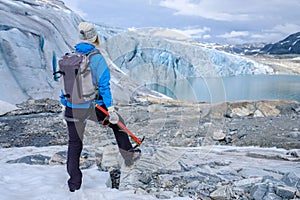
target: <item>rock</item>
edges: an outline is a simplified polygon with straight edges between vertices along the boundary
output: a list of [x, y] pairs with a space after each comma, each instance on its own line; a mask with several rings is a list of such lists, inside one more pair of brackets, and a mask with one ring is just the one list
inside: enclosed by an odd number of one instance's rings
[[247, 102], [242, 102], [240, 103], [236, 103], [231, 105], [232, 107], [231, 112], [232, 110], [233, 115], [241, 117], [252, 116], [254, 115], [254, 113], [256, 110], [255, 106], [251, 103]]
[[262, 102], [257, 102], [256, 105], [257, 109], [263, 114], [263, 116], [267, 117], [268, 116], [275, 116], [280, 114], [280, 109], [279, 111], [276, 107], [276, 103], [261, 101]]
[[161, 192], [155, 196], [158, 198], [161, 199], [169, 199], [175, 197], [176, 195], [174, 192], [170, 191], [162, 191], [164, 192]]
[[299, 105], [295, 105], [292, 109], [298, 113], [300, 113], [300, 106]]
[[184, 188], [193, 189], [197, 188], [199, 186], [200, 182], [196, 180], [197, 181], [193, 181], [185, 185]]
[[49, 156], [39, 155], [31, 155], [23, 157], [22, 157], [15, 160], [6, 161], [8, 162], [6, 163], [11, 163], [9, 164], [16, 163], [23, 163], [31, 165], [48, 165], [49, 163], [50, 158]]
[[94, 165], [95, 164], [95, 160], [87, 159], [83, 159], [85, 160], [81, 159], [80, 164], [80, 169], [87, 169]]
[[[231, 103], [228, 105], [229, 109], [225, 112], [225, 116], [232, 118], [237, 116], [238, 117], [246, 117], [250, 116], [257, 117], [265, 117], [276, 116], [280, 114], [281, 110], [276, 107], [280, 106], [279, 107], [285, 104], [284, 101], [256, 101], [252, 102], [235, 102]], [[292, 112], [290, 107], [290, 111], [285, 111], [289, 113], [291, 113]]]
[[254, 185], [251, 189], [250, 193], [251, 199], [258, 200], [264, 199], [263, 198], [266, 194], [268, 190], [268, 185], [263, 183], [259, 183], [259, 184]]
[[291, 172], [284, 174], [285, 175], [281, 178], [281, 182], [282, 181], [288, 186], [293, 187], [297, 187], [300, 192], [300, 177], [298, 176], [293, 172]]
[[217, 130], [219, 131], [215, 131], [213, 134], [213, 140], [220, 141], [225, 139], [226, 135], [225, 132], [224, 134], [222, 130]]
[[278, 105], [278, 109], [280, 109], [282, 115], [286, 115], [291, 116], [294, 114], [300, 114], [300, 106], [298, 102], [297, 103], [293, 102], [291, 102], [289, 103], [283, 104], [279, 106]]
[[287, 136], [292, 138], [299, 139], [300, 141], [300, 131], [291, 131], [293, 132], [289, 132], [287, 135]]
[[228, 166], [233, 162], [230, 161], [222, 160], [218, 160], [213, 162], [215, 166]]
[[182, 147], [191, 146], [192, 143], [193, 145], [194, 139], [190, 138], [179, 138], [176, 137], [172, 139], [169, 144], [171, 145], [169, 146], [173, 146]]
[[263, 113], [259, 110], [256, 110], [254, 113], [254, 117], [265, 117]]
[[51, 157], [51, 158], [49, 162], [50, 165], [62, 165], [66, 164], [67, 158], [67, 151], [61, 151], [56, 153]]
[[248, 199], [244, 197], [246, 196], [245, 195], [246, 193], [244, 189], [237, 187], [233, 187], [232, 190], [232, 198], [235, 199]]
[[230, 113], [227, 113], [228, 107], [228, 103], [215, 103], [217, 104], [212, 104], [210, 108], [209, 115], [208, 113], [207, 117], [215, 119], [222, 119], [225, 115], [226, 117], [226, 114], [230, 115]]
[[240, 139], [248, 135], [248, 133], [244, 130], [240, 131], [239, 131], [237, 135], [238, 138]]
[[224, 186], [220, 187], [216, 190], [210, 194], [210, 197], [214, 200], [226, 200], [231, 199], [231, 197], [228, 186]]
[[294, 150], [289, 150], [287, 153], [287, 154], [292, 156], [296, 158], [300, 158], [300, 149], [292, 149]]
[[110, 169], [118, 169], [120, 168], [119, 151], [117, 145], [108, 145], [110, 146], [106, 146], [103, 150], [102, 160], [100, 165], [99, 165], [101, 170], [106, 171], [110, 171]]
[[88, 150], [90, 149], [84, 148], [81, 153], [80, 158], [80, 169], [87, 169], [89, 168], [96, 163], [96, 159], [94, 151], [92, 151]]
[[297, 189], [296, 196], [298, 198], [300, 198], [300, 191], [298, 190]]
[[234, 187], [238, 187], [244, 189], [242, 190], [250, 191], [250, 190], [252, 186], [252, 185], [256, 184], [261, 183], [262, 179], [262, 177], [251, 177], [253, 178], [249, 178], [235, 181], [233, 184]]
[[297, 191], [297, 189], [292, 187], [286, 186], [276, 186], [276, 194], [284, 199], [293, 199]]
[[[87, 149], [85, 147], [82, 152], [80, 158], [80, 169], [87, 169], [92, 166], [92, 165], [96, 163], [96, 161], [95, 157], [91, 155]], [[55, 153], [51, 158], [49, 162], [50, 165], [65, 165], [67, 162], [67, 151], [62, 151]]]
[[229, 135], [234, 135], [238, 133], [238, 129], [236, 128], [229, 128]]
[[4, 131], [8, 131], [12, 129], [10, 126], [5, 126], [4, 129]]
[[152, 173], [149, 171], [146, 171], [142, 172], [138, 180], [144, 184], [149, 184], [152, 180]]
[[226, 136], [225, 139], [226, 144], [228, 144], [232, 142], [232, 137], [230, 136]]
[[212, 191], [216, 190], [217, 187], [215, 186], [203, 183], [203, 181], [200, 182], [199, 180], [199, 184], [196, 189], [198, 191], [206, 191], [204, 190], [208, 191]]
[[283, 199], [274, 193], [269, 193], [265, 195], [263, 199], [264, 200], [283, 200]]
[[226, 110], [224, 116], [224, 117], [229, 118], [233, 118], [234, 117], [234, 113], [230, 110]]
[[103, 156], [102, 152], [95, 152], [95, 158], [96, 166], [100, 169], [101, 168], [101, 164]]
[[15, 110], [9, 113], [9, 115], [23, 115], [35, 113], [35, 114], [40, 113], [61, 113], [62, 111], [62, 106], [60, 102], [60, 101], [52, 99], [46, 98], [44, 99], [40, 99], [34, 100], [36, 99], [30, 99], [26, 101], [19, 104], [17, 104], [18, 110]]
[[[159, 182], [160, 187], [167, 188], [171, 188], [173, 182], [174, 175], [171, 175], [173, 172], [182, 170], [182, 166], [178, 162], [184, 152], [181, 150], [176, 150], [169, 147], [165, 148], [161, 148], [157, 149], [152, 147], [153, 148], [146, 148], [142, 149], [142, 156], [130, 169], [122, 165], [121, 172], [121, 179], [120, 188], [121, 190], [128, 189], [141, 188], [146, 189], [150, 187], [154, 184], [154, 180]], [[146, 172], [150, 170], [152, 174], [150, 178], [150, 172]], [[141, 176], [145, 177], [141, 179]], [[150, 181], [152, 176], [152, 181]], [[148, 184], [144, 184], [148, 182]]]
[[9, 148], [13, 146], [9, 143], [4, 143], [6, 142], [0, 144], [1, 149], [2, 148]]

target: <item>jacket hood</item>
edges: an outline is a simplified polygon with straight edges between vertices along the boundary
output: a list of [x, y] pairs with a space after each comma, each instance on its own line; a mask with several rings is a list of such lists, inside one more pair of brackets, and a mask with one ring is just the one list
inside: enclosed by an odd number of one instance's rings
[[95, 46], [89, 43], [80, 43], [75, 46], [75, 51], [80, 53], [87, 54], [88, 54], [96, 50]]

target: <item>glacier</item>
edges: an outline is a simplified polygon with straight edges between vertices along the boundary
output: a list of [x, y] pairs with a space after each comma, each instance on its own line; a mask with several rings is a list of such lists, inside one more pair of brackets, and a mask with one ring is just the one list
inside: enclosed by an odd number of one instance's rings
[[[83, 19], [64, 5], [62, 1], [50, 0], [45, 0], [41, 1], [35, 0], [22, 0], [18, 1], [6, 0], [0, 0], [0, 80], [1, 100], [15, 104], [20, 103], [28, 99], [50, 98], [55, 99], [59, 99], [60, 87], [58, 83], [54, 81], [52, 76], [53, 70], [53, 65], [57, 65], [58, 59], [66, 52], [74, 50], [74, 45], [79, 42], [77, 26]], [[109, 62], [112, 70], [113, 82], [114, 91], [116, 95], [114, 96], [117, 101], [129, 101], [132, 94], [138, 93], [145, 93], [160, 97], [164, 97], [162, 95], [152, 92], [145, 88], [141, 88], [117, 68], [114, 64]], [[101, 42], [105, 42], [111, 36], [123, 30], [116, 28], [97, 25]], [[130, 85], [124, 89], [120, 84], [123, 80]], [[126, 95], [118, 95], [120, 90], [125, 91]]]
[[[258, 74], [273, 74], [273, 69], [267, 66], [258, 63], [240, 56], [231, 54], [214, 49], [206, 48], [202, 45], [194, 41], [186, 40], [180, 40], [170, 37], [166, 37], [166, 31], [158, 30], [155, 32], [163, 32], [164, 36], [160, 36], [159, 33], [155, 34], [147, 29], [148, 33], [145, 34], [146, 31], [138, 29], [133, 31], [127, 31], [114, 36], [107, 41], [105, 45], [105, 48], [111, 58], [118, 67], [136, 80], [147, 82], [167, 81], [171, 79], [178, 79], [196, 77], [209, 77], [232, 76]], [[173, 30], [169, 30], [169, 35], [173, 35]]]
[[59, 85], [52, 81], [52, 59], [57, 55], [61, 55], [70, 48], [75, 41], [75, 37], [68, 37], [75, 34], [76, 29], [76, 25], [81, 19], [64, 6], [60, 1], [35, 1], [27, 0], [21, 1], [1, 0], [0, 7], [0, 56], [1, 60], [0, 67], [0, 80], [1, 100], [13, 103], [19, 103], [29, 98], [33, 98], [54, 97], [58, 95], [55, 89]]
[[[102, 50], [109, 64], [112, 75], [111, 85], [115, 102], [127, 102], [138, 99], [138, 97], [146, 95], [161, 98], [166, 97], [148, 89], [144, 86], [150, 83], [160, 83], [166, 81], [173, 81], [176, 85], [176, 81], [191, 77], [215, 77], [254, 74], [269, 74], [273, 73], [271, 68], [248, 59], [216, 50], [203, 47], [199, 43], [183, 37], [169, 29], [143, 29], [125, 30], [115, 27], [110, 27], [96, 24], [102, 45]], [[57, 60], [66, 52], [73, 50], [73, 46], [78, 42], [77, 24], [85, 20], [65, 6], [63, 2], [58, 0], [0, 0], [0, 99], [13, 104], [20, 103], [28, 99], [50, 98], [57, 99], [59, 95], [59, 84], [52, 79], [52, 67], [57, 64]]]
[[226, 95], [222, 77], [262, 74], [273, 74], [274, 72], [272, 68], [242, 57], [206, 47], [199, 43], [183, 37], [178, 37], [174, 30], [161, 29], [151, 29], [147, 28], [123, 32], [112, 37], [105, 44], [105, 49], [109, 56], [118, 67], [138, 83], [160, 92], [176, 99], [192, 101], [203, 101], [197, 97], [199, 92], [206, 93], [205, 91], [198, 91], [197, 87], [193, 86], [192, 80], [199, 78], [204, 78], [211, 99], [210, 102], [226, 101]]

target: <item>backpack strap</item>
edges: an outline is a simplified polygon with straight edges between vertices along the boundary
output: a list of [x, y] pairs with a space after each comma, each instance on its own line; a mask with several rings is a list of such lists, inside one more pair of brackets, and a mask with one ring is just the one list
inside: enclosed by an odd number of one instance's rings
[[96, 54], [101, 54], [99, 50], [95, 51], [94, 51], [86, 55], [87, 63], [87, 64], [85, 68], [82, 72], [83, 73], [85, 73], [88, 68], [90, 64], [90, 57]]
[[91, 56], [97, 54], [101, 54], [99, 50], [95, 50], [97, 51], [89, 52], [91, 53], [87, 54], [87, 59], [90, 59]]

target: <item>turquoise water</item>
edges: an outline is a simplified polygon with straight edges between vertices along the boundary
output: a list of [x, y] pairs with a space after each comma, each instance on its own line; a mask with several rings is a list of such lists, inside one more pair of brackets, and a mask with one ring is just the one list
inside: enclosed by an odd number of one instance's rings
[[202, 78], [204, 77], [184, 79], [175, 82], [155, 83], [146, 85], [148, 87], [176, 99], [200, 102], [219, 102], [228, 101], [251, 100], [295, 100], [300, 102], [300, 75], [248, 75], [246, 76], [239, 76], [216, 78]]

